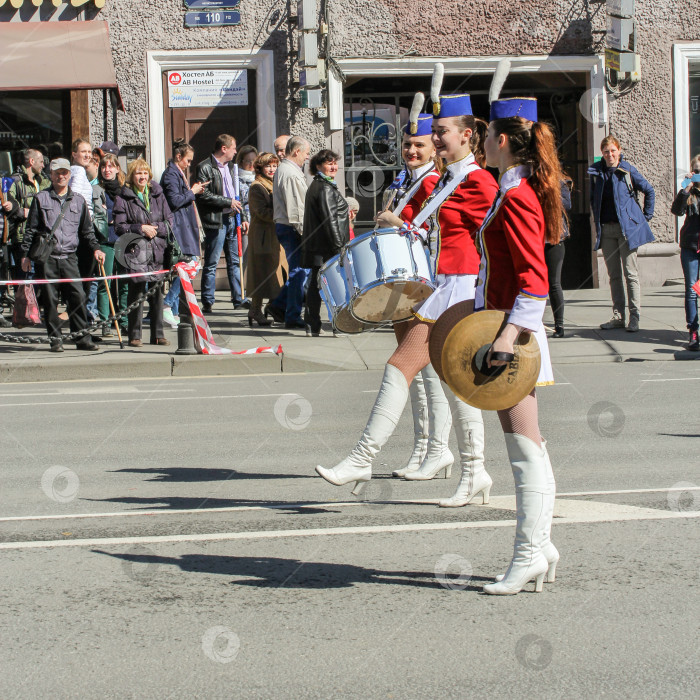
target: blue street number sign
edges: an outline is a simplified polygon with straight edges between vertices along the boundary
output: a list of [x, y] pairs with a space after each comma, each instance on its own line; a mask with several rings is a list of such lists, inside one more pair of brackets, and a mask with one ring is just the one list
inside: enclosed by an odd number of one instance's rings
[[240, 11], [210, 11], [208, 12], [187, 12], [185, 15], [185, 27], [212, 26], [228, 26], [240, 24]]
[[216, 9], [233, 8], [239, 6], [241, 0], [184, 0], [187, 8], [207, 10]]

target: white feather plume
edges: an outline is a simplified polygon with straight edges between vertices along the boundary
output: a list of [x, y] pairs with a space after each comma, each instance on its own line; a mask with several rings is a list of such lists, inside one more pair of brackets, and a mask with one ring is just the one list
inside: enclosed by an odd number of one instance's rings
[[498, 99], [501, 91], [509, 73], [511, 65], [511, 59], [505, 58], [500, 60], [495, 71], [490, 88], [489, 95], [489, 103], [492, 103]]
[[431, 101], [435, 104], [439, 104], [439, 97], [444, 75], [444, 66], [441, 62], [434, 65], [430, 93]]
[[409, 115], [410, 132], [414, 134], [417, 130], [417, 125], [419, 114], [420, 114], [425, 102], [425, 95], [420, 92], [415, 94]]

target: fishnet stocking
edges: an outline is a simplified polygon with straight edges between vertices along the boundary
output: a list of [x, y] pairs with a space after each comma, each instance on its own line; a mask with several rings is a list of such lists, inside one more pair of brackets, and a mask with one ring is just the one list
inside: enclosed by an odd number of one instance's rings
[[400, 344], [408, 329], [409, 325], [412, 321], [402, 321], [393, 324], [393, 329], [397, 340], [397, 344], [401, 345]]
[[504, 433], [516, 433], [529, 438], [539, 446], [541, 443], [541, 438], [538, 422], [538, 410], [535, 389], [516, 405], [508, 409], [498, 411], [498, 416]]
[[415, 319], [399, 325], [406, 326], [398, 348], [387, 362], [397, 367], [404, 375], [409, 386], [416, 374], [426, 366], [430, 361], [428, 346], [428, 340], [431, 328], [430, 324]]

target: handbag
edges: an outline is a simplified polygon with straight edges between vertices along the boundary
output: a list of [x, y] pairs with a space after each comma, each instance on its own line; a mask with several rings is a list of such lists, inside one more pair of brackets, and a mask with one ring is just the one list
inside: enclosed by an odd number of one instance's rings
[[14, 327], [19, 328], [40, 324], [40, 313], [33, 285], [20, 285], [15, 294], [15, 300], [12, 321]]
[[187, 256], [184, 256], [181, 248], [175, 236], [170, 224], [166, 219], [167, 236], [164, 254], [163, 269], [171, 269], [177, 263], [183, 260]]
[[70, 203], [67, 197], [62, 204], [60, 212], [49, 233], [48, 234], [42, 233], [36, 236], [32, 242], [28, 257], [34, 262], [42, 265], [46, 263], [54, 250], [56, 242], [55, 233], [59, 227], [64, 217], [66, 211]]

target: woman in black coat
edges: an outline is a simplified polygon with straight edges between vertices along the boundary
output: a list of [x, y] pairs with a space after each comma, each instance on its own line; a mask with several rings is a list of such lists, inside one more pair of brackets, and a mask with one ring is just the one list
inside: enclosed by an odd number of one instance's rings
[[307, 334], [318, 336], [321, 330], [320, 308], [321, 302], [317, 278], [320, 267], [328, 260], [338, 254], [349, 239], [349, 208], [346, 200], [339, 191], [334, 179], [338, 169], [338, 155], [331, 150], [323, 149], [310, 159], [310, 172], [315, 176], [306, 193], [302, 242], [302, 267], [311, 269], [311, 276], [306, 298], [305, 321], [307, 325]]
[[[173, 145], [173, 157], [162, 174], [160, 183], [173, 216], [173, 233], [180, 246], [183, 254], [196, 258], [200, 257], [200, 234], [194, 201], [196, 195], [201, 193], [208, 183], [195, 183], [189, 188], [186, 174], [194, 156], [194, 151], [191, 145], [179, 139]], [[175, 326], [179, 323], [179, 307], [180, 281], [177, 276], [171, 284], [170, 289], [164, 300], [164, 321]]]
[[[151, 269], [156, 270], [162, 269], [168, 234], [168, 223], [171, 227], [173, 218], [162, 189], [158, 183], [152, 180], [152, 172], [144, 159], [137, 159], [130, 164], [127, 174], [125, 186], [115, 200], [114, 207], [114, 220], [115, 232], [118, 237], [130, 232], [137, 233], [148, 239], [152, 255]], [[163, 334], [163, 298], [162, 285], [150, 298], [149, 304], [150, 326], [150, 343], [157, 345], [169, 345]], [[138, 307], [129, 313], [128, 330], [130, 347], [141, 347], [143, 302]], [[129, 283], [128, 304], [132, 303], [141, 295], [145, 293], [149, 281], [148, 277], [135, 278]]]

